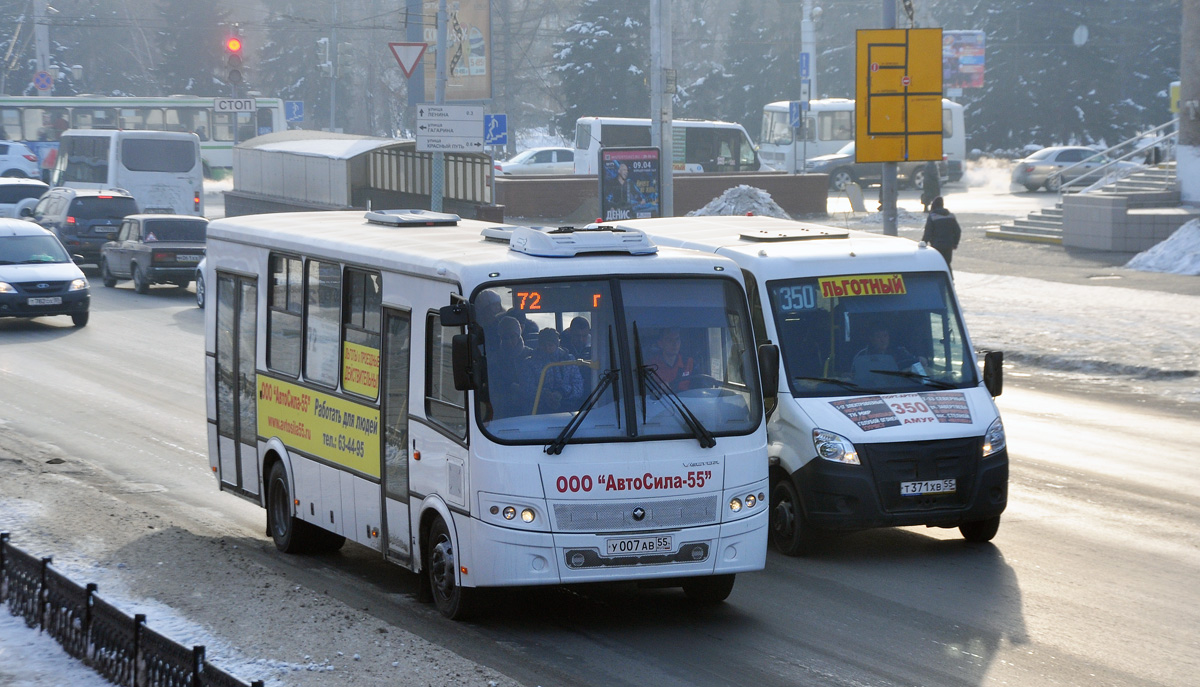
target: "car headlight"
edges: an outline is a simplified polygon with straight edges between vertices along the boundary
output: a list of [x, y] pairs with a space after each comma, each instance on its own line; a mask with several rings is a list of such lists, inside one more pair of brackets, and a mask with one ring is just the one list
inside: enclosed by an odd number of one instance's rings
[[983, 448], [983, 456], [986, 457], [994, 454], [1006, 448], [1006, 437], [1004, 428], [1001, 420], [998, 416], [990, 425], [985, 434]]
[[84, 289], [88, 288], [88, 283], [86, 278], [77, 278], [72, 281], [69, 288], [69, 291], [75, 291]]
[[4, 282], [0, 282], [0, 293], [16, 293], [16, 289], [9, 284]]
[[813, 430], [813, 441], [818, 457], [829, 461], [853, 465], [861, 465], [860, 460], [853, 444], [850, 440], [836, 433], [817, 428]]

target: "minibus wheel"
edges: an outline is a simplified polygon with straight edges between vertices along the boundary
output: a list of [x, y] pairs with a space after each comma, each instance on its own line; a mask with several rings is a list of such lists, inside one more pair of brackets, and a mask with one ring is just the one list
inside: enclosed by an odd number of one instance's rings
[[461, 620], [470, 616], [473, 611], [474, 589], [465, 589], [456, 583], [457, 562], [452, 540], [447, 525], [439, 515], [431, 524], [426, 552], [428, 576], [435, 605], [444, 616], [452, 620]]
[[778, 481], [771, 493], [770, 539], [778, 550], [788, 556], [799, 556], [810, 552], [816, 541], [816, 532], [805, 516], [798, 492], [790, 478], [784, 477]]
[[965, 523], [959, 527], [961, 533], [966, 540], [971, 542], [980, 543], [988, 542], [994, 538], [997, 533], [1000, 522], [1000, 516], [999, 515], [983, 520]]
[[736, 576], [732, 574], [687, 578], [683, 580], [681, 586], [688, 599], [698, 603], [713, 604], [725, 601], [732, 591]]
[[272, 538], [277, 549], [286, 553], [302, 553], [310, 550], [310, 539], [311, 525], [293, 517], [291, 509], [292, 499], [286, 470], [282, 462], [276, 462], [270, 470], [267, 485], [267, 504], [268, 532]]

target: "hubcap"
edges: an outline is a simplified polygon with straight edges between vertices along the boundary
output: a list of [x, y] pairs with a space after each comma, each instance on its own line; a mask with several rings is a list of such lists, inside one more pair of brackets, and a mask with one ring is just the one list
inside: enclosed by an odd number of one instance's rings
[[772, 529], [778, 536], [787, 538], [791, 536], [794, 531], [795, 525], [795, 521], [793, 505], [790, 501], [783, 500], [773, 509], [772, 525]]
[[452, 592], [454, 587], [454, 562], [451, 542], [445, 538], [441, 538], [433, 548], [430, 557], [431, 575], [434, 586], [444, 597], [448, 597]]

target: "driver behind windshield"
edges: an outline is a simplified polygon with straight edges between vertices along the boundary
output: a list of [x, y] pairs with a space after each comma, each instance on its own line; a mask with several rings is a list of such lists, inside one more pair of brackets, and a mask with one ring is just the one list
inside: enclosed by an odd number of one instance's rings
[[853, 378], [856, 383], [863, 386], [887, 385], [895, 381], [891, 376], [876, 373], [877, 371], [892, 372], [907, 370], [923, 374], [927, 360], [914, 355], [901, 345], [895, 345], [891, 342], [889, 329], [878, 325], [869, 331], [868, 346], [859, 351], [855, 356], [852, 365]]

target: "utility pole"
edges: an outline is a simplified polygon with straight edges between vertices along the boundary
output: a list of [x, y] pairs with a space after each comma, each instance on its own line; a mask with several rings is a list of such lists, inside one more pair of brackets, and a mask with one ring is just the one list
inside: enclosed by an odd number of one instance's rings
[[[49, 5], [48, 0], [34, 0], [34, 30], [36, 57], [36, 72], [49, 72], [49, 42], [48, 33], [49, 23], [47, 18]], [[53, 90], [45, 92], [49, 94]]]
[[[444, 105], [447, 77], [446, 65], [447, 39], [447, 0], [439, 0], [437, 18], [436, 74], [435, 91], [435, 104]], [[431, 203], [431, 210], [435, 212], [441, 212], [443, 208], [445, 165], [445, 154], [441, 152], [434, 152], [432, 164]]]
[[[882, 166], [881, 191], [881, 212], [883, 216], [883, 234], [890, 236], [898, 236], [897, 217], [897, 162], [883, 162]], [[883, 0], [882, 17], [884, 29], [895, 29], [897, 24], [896, 0]], [[860, 102], [856, 107], [864, 105]]]
[[674, 217], [673, 204], [673, 96], [675, 89], [674, 71], [672, 67], [671, 0], [650, 0], [651, 38], [651, 144], [660, 150], [660, 178], [659, 200], [660, 214], [664, 217]]
[[817, 86], [817, 68], [816, 61], [817, 53], [815, 43], [815, 24], [813, 16], [814, 12], [814, 0], [804, 0], [801, 27], [801, 52], [808, 57], [801, 60], [808, 65], [808, 76], [802, 78], [808, 78], [810, 85], [810, 98], [819, 98]]
[[1200, 35], [1200, 0], [1182, 0], [1181, 58], [1180, 69], [1181, 76], [1179, 113], [1179, 134], [1176, 157], [1176, 173], [1181, 193], [1182, 203], [1200, 207]]
[[330, 58], [330, 132], [336, 132], [335, 120], [336, 116], [336, 96], [338, 75], [336, 66], [338, 45], [337, 41], [338, 1], [334, 0], [332, 4], [332, 24], [328, 47]]

